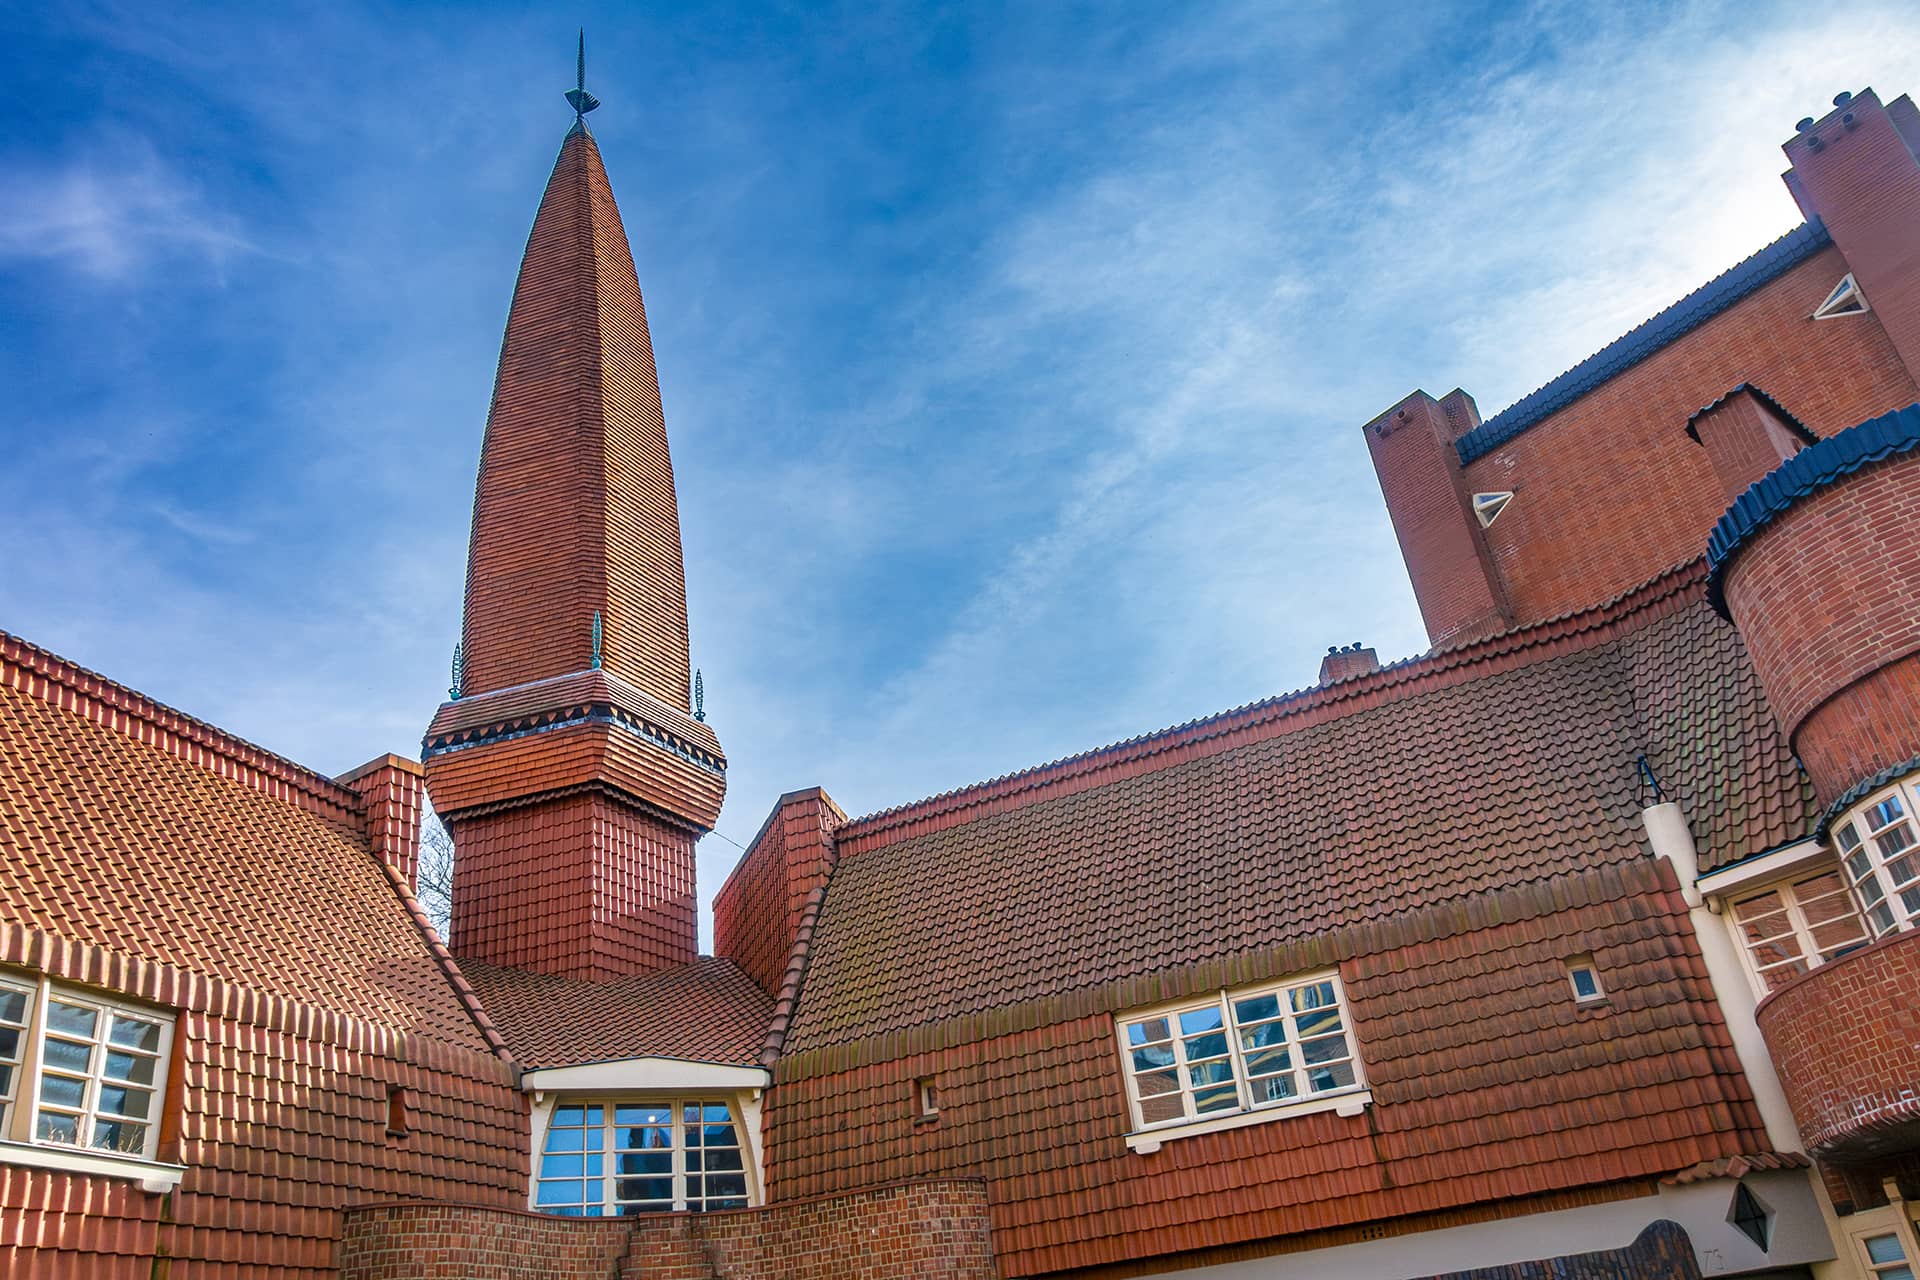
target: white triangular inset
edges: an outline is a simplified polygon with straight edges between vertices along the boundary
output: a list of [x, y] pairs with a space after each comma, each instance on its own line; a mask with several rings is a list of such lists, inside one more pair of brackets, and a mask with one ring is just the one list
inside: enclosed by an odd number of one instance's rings
[[1871, 310], [1853, 275], [1849, 272], [1834, 288], [1827, 297], [1812, 314], [1811, 319], [1821, 319], [1862, 313]]
[[1514, 497], [1513, 491], [1477, 493], [1472, 498], [1473, 511], [1483, 528], [1490, 526]]

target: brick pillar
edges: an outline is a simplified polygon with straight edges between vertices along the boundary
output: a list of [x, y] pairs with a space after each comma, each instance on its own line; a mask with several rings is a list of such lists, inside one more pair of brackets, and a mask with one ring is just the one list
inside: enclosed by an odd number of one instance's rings
[[1910, 375], [1920, 381], [1920, 231], [1920, 159], [1916, 159], [1916, 145], [1920, 143], [1920, 113], [1905, 95], [1885, 107], [1870, 88], [1848, 100], [1783, 146], [1792, 167], [1784, 179], [1805, 213], [1823, 221]]
[[415, 885], [425, 795], [423, 766], [417, 762], [387, 753], [334, 780], [360, 794], [365, 806], [366, 833], [373, 853], [395, 868], [409, 888]]
[[1457, 390], [1441, 402], [1419, 390], [1365, 426], [1364, 433], [1431, 643], [1438, 648], [1505, 630], [1511, 621], [1503, 590], [1472, 507], [1454, 441], [1478, 420], [1470, 398]]
[[733, 959], [770, 994], [776, 994], [784, 976], [808, 895], [828, 881], [834, 862], [833, 834], [846, 816], [824, 791], [817, 787], [783, 795], [714, 900], [715, 954]]

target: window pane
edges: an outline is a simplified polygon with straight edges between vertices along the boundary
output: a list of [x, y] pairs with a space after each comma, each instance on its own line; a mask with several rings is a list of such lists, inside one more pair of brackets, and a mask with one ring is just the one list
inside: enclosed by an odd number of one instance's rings
[[35, 1133], [36, 1139], [40, 1141], [69, 1144], [76, 1144], [78, 1140], [79, 1117], [42, 1112], [38, 1115]]
[[1312, 985], [1296, 988], [1290, 993], [1292, 1008], [1297, 1011], [1336, 1006], [1336, 1002], [1332, 981], [1324, 981]]
[[1279, 1101], [1294, 1098], [1297, 1092], [1293, 1075], [1289, 1073], [1265, 1077], [1256, 1080], [1250, 1084], [1255, 1103]]
[[1157, 1018], [1126, 1024], [1128, 1043], [1135, 1046], [1169, 1040], [1171, 1036], [1170, 1023], [1166, 1018]]
[[1851, 822], [1834, 827], [1834, 834], [1843, 851], [1851, 851], [1858, 848], [1861, 842]]
[[1236, 1023], [1244, 1024], [1265, 1021], [1279, 1017], [1280, 1012], [1279, 995], [1270, 993], [1236, 1001], [1234, 1005]]
[[1246, 1057], [1247, 1068], [1250, 1075], [1255, 1077], [1289, 1070], [1291, 1066], [1291, 1057], [1289, 1049], [1284, 1045], [1279, 1047], [1259, 1050], [1249, 1053]]
[[1222, 1057], [1228, 1053], [1227, 1039], [1224, 1033], [1216, 1033], [1185, 1040], [1185, 1049], [1187, 1057], [1191, 1060]]
[[726, 1104], [716, 1103], [708, 1103], [703, 1106], [703, 1122], [709, 1126], [719, 1124], [731, 1125], [731, 1110]]
[[710, 1124], [703, 1126], [701, 1145], [708, 1147], [728, 1147], [737, 1145], [731, 1123], [727, 1124]]
[[119, 1116], [138, 1119], [148, 1119], [152, 1093], [146, 1090], [103, 1084], [99, 1092], [98, 1111]]
[[26, 1019], [27, 993], [13, 988], [0, 988], [0, 1021], [24, 1026]]
[[618, 1173], [624, 1176], [649, 1175], [671, 1175], [673, 1157], [671, 1151], [640, 1151], [636, 1152], [622, 1152], [616, 1156], [616, 1166]]
[[584, 1108], [577, 1106], [560, 1106], [555, 1108], [552, 1121], [553, 1126], [565, 1126], [578, 1127], [584, 1123]]
[[94, 1010], [53, 1000], [48, 1003], [48, 1028], [53, 1031], [91, 1038], [94, 1033], [96, 1014]]
[[1229, 1060], [1223, 1058], [1189, 1065], [1188, 1070], [1190, 1082], [1195, 1086], [1218, 1084], [1230, 1084], [1233, 1079], [1232, 1065]]
[[154, 1079], [156, 1059], [109, 1051], [106, 1056], [104, 1074], [110, 1078], [137, 1084], [150, 1085]]
[[1870, 1260], [1876, 1263], [1899, 1262], [1906, 1259], [1896, 1235], [1889, 1234], [1870, 1238], [1865, 1242]]
[[1303, 1038], [1341, 1030], [1341, 1022], [1337, 1008], [1320, 1011], [1300, 1014], [1296, 1020], [1297, 1034]]
[[57, 1069], [85, 1073], [91, 1067], [93, 1049], [91, 1045], [56, 1039], [50, 1037], [44, 1042], [43, 1061], [46, 1066]]
[[536, 1202], [541, 1205], [581, 1204], [585, 1198], [585, 1183], [577, 1181], [542, 1181], [539, 1185]]
[[746, 1193], [744, 1174], [710, 1174], [706, 1180], [705, 1196], [743, 1197]]
[[615, 1107], [615, 1123], [620, 1126], [637, 1125], [670, 1126], [672, 1122], [672, 1108], [665, 1105], [647, 1106], [623, 1104]]
[[1353, 1065], [1349, 1062], [1334, 1065], [1310, 1068], [1306, 1073], [1309, 1087], [1314, 1093], [1352, 1086], [1356, 1080]]
[[161, 1029], [158, 1023], [115, 1015], [109, 1038], [113, 1044], [152, 1053], [158, 1053]]
[[710, 1171], [735, 1171], [744, 1170], [743, 1153], [736, 1147], [729, 1149], [717, 1149], [707, 1153], [705, 1157], [705, 1166]]
[[1188, 1035], [1219, 1029], [1223, 1026], [1221, 1010], [1217, 1005], [1211, 1005], [1204, 1008], [1184, 1012], [1178, 1015], [1181, 1032]]
[[148, 1125], [103, 1119], [95, 1123], [90, 1146], [96, 1149], [135, 1155], [143, 1153]]
[[1171, 1044], [1164, 1046], [1158, 1046], [1135, 1050], [1132, 1054], [1132, 1062], [1135, 1072], [1144, 1072], [1173, 1065], [1175, 1057]]
[[1241, 1032], [1241, 1046], [1246, 1049], [1252, 1049], [1285, 1044], [1287, 1039], [1284, 1021], [1277, 1021], [1250, 1028], [1244, 1028]]
[[1182, 1095], [1176, 1089], [1151, 1096], [1143, 1094], [1140, 1100], [1142, 1123], [1151, 1124], [1185, 1117], [1186, 1113]]
[[1343, 1059], [1349, 1056], [1344, 1036], [1335, 1036], [1303, 1041], [1301, 1048], [1303, 1062], [1310, 1065]]
[[51, 1075], [42, 1075], [41, 1101], [49, 1105], [77, 1109], [81, 1108], [84, 1102], [85, 1082], [81, 1080]]
[[1224, 1110], [1239, 1110], [1239, 1102], [1237, 1089], [1231, 1082], [1223, 1085], [1212, 1085], [1196, 1089], [1194, 1094], [1196, 1110], [1202, 1114]]
[[545, 1149], [549, 1152], [574, 1152], [584, 1150], [585, 1133], [580, 1129], [550, 1128], [546, 1136]]
[[616, 1198], [625, 1201], [672, 1201], [674, 1197], [674, 1183], [672, 1178], [651, 1178], [647, 1179], [619, 1179], [616, 1184]]
[[547, 1154], [542, 1158], [540, 1177], [546, 1180], [570, 1178], [575, 1179], [582, 1178], [586, 1172], [583, 1154]]

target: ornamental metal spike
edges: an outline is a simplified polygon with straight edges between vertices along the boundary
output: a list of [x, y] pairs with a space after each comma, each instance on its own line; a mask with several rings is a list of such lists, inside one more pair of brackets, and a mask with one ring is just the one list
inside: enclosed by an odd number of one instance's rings
[[591, 668], [597, 670], [601, 668], [602, 661], [603, 628], [601, 612], [596, 610], [593, 616], [591, 635]]
[[452, 652], [449, 695], [451, 700], [459, 700], [463, 694], [464, 676], [464, 657], [462, 643], [456, 642]]
[[704, 687], [703, 678], [700, 670], [696, 669], [694, 676], [694, 719], [699, 722], [705, 722], [704, 705]]
[[585, 69], [584, 46], [584, 29], [580, 29], [577, 62], [577, 80], [576, 87], [565, 94], [566, 99], [576, 112], [576, 129], [584, 130], [584, 115], [597, 108], [601, 104], [596, 97], [585, 90], [584, 83]]

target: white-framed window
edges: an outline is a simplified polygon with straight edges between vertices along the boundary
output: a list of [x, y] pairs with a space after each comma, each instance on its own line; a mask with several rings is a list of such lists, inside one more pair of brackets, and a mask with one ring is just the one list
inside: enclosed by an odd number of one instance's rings
[[1852, 273], [1848, 273], [1839, 281], [1811, 315], [1812, 319], [1818, 320], [1865, 313], [1871, 309], [1867, 302]]
[[1915, 1280], [1914, 1272], [1898, 1235], [1894, 1231], [1861, 1237], [1860, 1242], [1865, 1256], [1867, 1272], [1877, 1280]]
[[1848, 881], [1837, 866], [1765, 887], [1731, 902], [1730, 913], [1751, 975], [1761, 996], [1817, 966], [1870, 942], [1869, 931], [1855, 904]]
[[604, 1216], [687, 1210], [743, 1208], [749, 1204], [746, 1154], [734, 1108], [720, 1099], [654, 1099], [561, 1100], [555, 1104], [546, 1131], [536, 1181], [535, 1206], [540, 1212], [566, 1216]]
[[1873, 796], [1832, 827], [1832, 835], [1859, 904], [1876, 938], [1913, 925], [1920, 917], [1920, 836], [1914, 823], [1915, 797], [1912, 783], [1903, 781]]
[[1352, 1039], [1351, 1022], [1337, 973], [1327, 972], [1276, 984], [1228, 992], [1116, 1018], [1127, 1091], [1137, 1129], [1144, 1129], [1268, 1108], [1281, 1109], [1363, 1089], [1365, 1076]]
[[1591, 957], [1581, 956], [1567, 961], [1567, 974], [1577, 1003], [1590, 1004], [1604, 1002], [1607, 996], [1600, 982], [1597, 969]]
[[154, 1160], [174, 1022], [165, 1014], [44, 981], [0, 977], [0, 1135], [13, 1142]]
[[1510, 503], [1514, 496], [1513, 491], [1473, 493], [1471, 501], [1472, 509], [1478, 521], [1483, 528], [1490, 527]]

